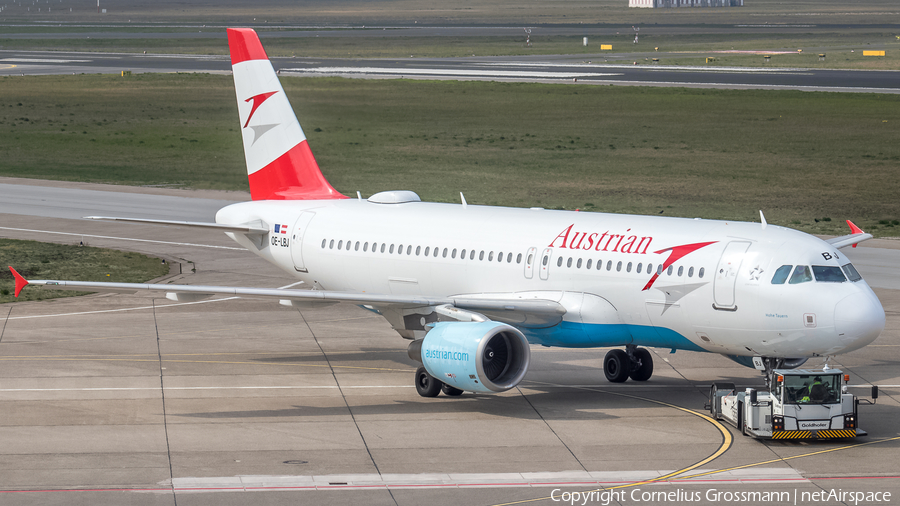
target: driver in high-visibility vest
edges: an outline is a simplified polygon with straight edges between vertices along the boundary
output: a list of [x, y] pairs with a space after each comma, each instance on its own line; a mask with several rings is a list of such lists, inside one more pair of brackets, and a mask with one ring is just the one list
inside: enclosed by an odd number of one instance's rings
[[806, 394], [799, 401], [805, 403], [811, 402], [810, 394], [816, 385], [822, 385], [821, 377], [816, 376], [813, 383], [806, 388]]

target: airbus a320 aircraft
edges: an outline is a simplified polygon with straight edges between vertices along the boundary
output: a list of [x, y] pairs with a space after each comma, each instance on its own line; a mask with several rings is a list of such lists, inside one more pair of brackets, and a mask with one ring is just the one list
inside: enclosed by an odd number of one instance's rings
[[650, 380], [654, 367], [649, 347], [723, 354], [741, 364], [770, 371], [776, 367], [797, 367], [808, 358], [846, 353], [873, 342], [885, 326], [885, 313], [875, 294], [839, 249], [873, 237], [849, 222], [852, 234], [825, 241], [795, 230], [756, 223], [479, 206], [422, 202], [413, 191], [383, 191], [365, 199], [342, 196], [324, 179], [280, 83], [254, 30], [227, 30], [252, 201], [227, 206], [217, 213], [215, 224], [93, 217], [103, 219], [211, 228], [225, 232], [239, 244], [311, 286], [313, 290], [26, 280], [16, 273], [16, 296], [27, 283], [58, 289], [161, 293], [178, 301], [225, 295], [274, 298], [287, 305], [305, 308], [339, 302], [355, 303], [382, 315], [409, 344], [408, 355], [422, 364], [414, 380], [422, 396], [459, 395], [464, 391], [501, 392], [517, 386], [529, 369], [530, 344], [563, 347], [617, 347], [607, 353], [602, 367], [609, 382]]

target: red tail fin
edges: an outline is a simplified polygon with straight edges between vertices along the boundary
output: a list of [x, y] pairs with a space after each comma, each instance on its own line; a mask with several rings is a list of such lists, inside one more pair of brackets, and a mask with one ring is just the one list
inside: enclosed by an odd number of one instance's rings
[[255, 31], [247, 28], [229, 28], [227, 32], [232, 63], [244, 149], [252, 200], [307, 200], [347, 198], [332, 187], [322, 174], [281, 85]]

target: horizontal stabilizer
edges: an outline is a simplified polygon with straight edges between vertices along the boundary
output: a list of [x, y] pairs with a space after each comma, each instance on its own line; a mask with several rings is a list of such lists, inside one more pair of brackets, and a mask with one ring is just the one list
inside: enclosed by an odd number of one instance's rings
[[268, 227], [260, 221], [253, 224], [233, 225], [204, 222], [174, 221], [164, 220], [145, 219], [114, 217], [88, 216], [83, 218], [86, 219], [138, 223], [182, 227], [203, 228], [227, 232], [232, 232], [253, 235], [266, 235], [269, 231]]

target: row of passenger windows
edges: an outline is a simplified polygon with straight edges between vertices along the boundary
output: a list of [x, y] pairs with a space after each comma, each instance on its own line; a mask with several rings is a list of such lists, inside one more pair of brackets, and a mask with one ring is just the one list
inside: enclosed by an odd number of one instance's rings
[[[465, 259], [468, 255], [469, 260], [475, 260], [477, 254], [478, 260], [495, 261], [495, 251], [488, 252], [464, 249], [460, 250], [453, 248], [427, 247], [406, 245], [405, 255], [445, 257]], [[334, 240], [323, 239], [321, 247], [331, 249], [360, 251], [376, 253], [376, 252], [392, 254], [396, 253], [400, 255], [404, 254], [404, 244], [399, 245], [383, 243], [371, 242], [371, 249], [369, 242], [352, 241]], [[504, 259], [504, 252], [496, 252], [496, 262], [502, 262], [513, 263], [513, 253], [507, 252]], [[519, 253], [515, 257], [516, 264], [521, 263], [523, 255]]]
[[852, 282], [859, 281], [862, 277], [851, 263], [849, 263], [841, 267], [831, 266], [819, 266], [813, 265], [810, 270], [810, 266], [802, 265], [783, 265], [776, 270], [771, 282], [773, 284], [783, 284], [787, 281], [790, 284], [798, 284], [812, 281], [814, 277], [817, 282], [844, 282], [848, 280]]
[[[557, 258], [557, 266], [562, 267], [564, 260], [567, 268], [572, 268], [574, 266], [579, 269], [584, 265], [584, 269], [591, 269], [593, 260], [588, 258], [586, 262], [581, 258], [573, 259], [573, 257], [565, 258], [561, 256]], [[644, 263], [636, 263], [636, 267], [633, 262], [622, 263], [624, 261], [618, 261], [615, 265], [616, 272], [621, 272], [624, 266], [625, 272], [631, 272], [633, 268], [639, 275], [644, 269]], [[687, 269], [687, 277], [693, 277], [696, 269], [692, 266]], [[602, 270], [604, 266], [603, 260], [597, 260], [595, 270]], [[679, 266], [677, 269], [677, 276], [683, 276], [685, 272], [685, 266]], [[613, 261], [606, 261], [605, 269], [610, 272], [613, 268]], [[666, 274], [670, 276], [675, 272], [675, 267], [670, 265], [666, 270]], [[645, 272], [649, 274], [653, 271], [653, 263], [647, 263]], [[705, 268], [701, 267], [697, 272], [698, 278], [703, 278], [705, 273]], [[658, 264], [656, 274], [661, 275], [663, 271], [663, 264]]]

